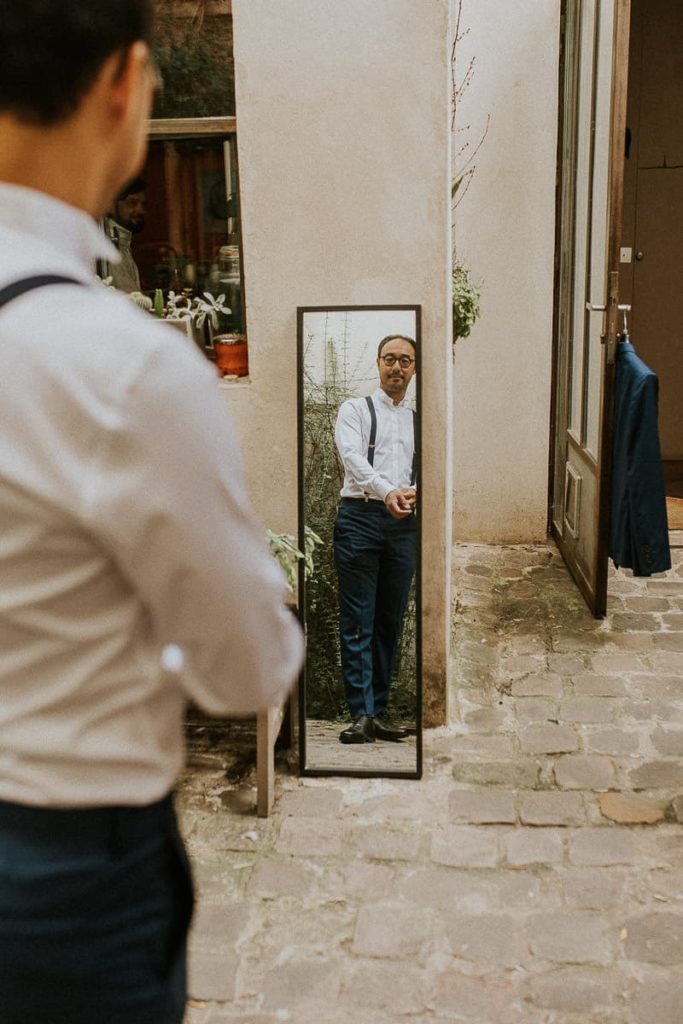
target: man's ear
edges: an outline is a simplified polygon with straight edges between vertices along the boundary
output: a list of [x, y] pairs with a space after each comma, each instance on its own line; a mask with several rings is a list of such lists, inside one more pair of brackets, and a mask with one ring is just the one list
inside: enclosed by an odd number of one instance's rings
[[146, 43], [140, 40], [110, 56], [105, 62], [99, 75], [100, 83], [106, 92], [112, 116], [116, 119], [127, 116], [131, 105], [139, 100], [140, 92], [146, 88], [150, 62], [150, 51]]

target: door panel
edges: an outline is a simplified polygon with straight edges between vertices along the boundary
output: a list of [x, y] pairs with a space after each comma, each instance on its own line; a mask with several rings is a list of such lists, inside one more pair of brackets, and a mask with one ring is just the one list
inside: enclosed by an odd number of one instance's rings
[[556, 310], [554, 424], [554, 470], [552, 480], [551, 530], [594, 615], [605, 613], [607, 570], [608, 498], [611, 462], [611, 429], [613, 390], [613, 357], [617, 331], [619, 230], [623, 189], [623, 147], [628, 66], [628, 31], [630, 0], [566, 0], [564, 15], [563, 67], [558, 234], [557, 301]]

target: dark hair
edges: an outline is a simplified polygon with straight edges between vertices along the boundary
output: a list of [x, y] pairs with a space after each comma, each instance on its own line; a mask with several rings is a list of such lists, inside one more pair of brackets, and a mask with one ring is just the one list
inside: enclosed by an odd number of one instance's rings
[[377, 353], [377, 357], [379, 358], [384, 346], [391, 341], [399, 339], [407, 342], [412, 346], [415, 353], [416, 353], [416, 343], [414, 339], [400, 334], [394, 334], [384, 337], [379, 343]]
[[139, 176], [131, 180], [121, 191], [117, 197], [117, 202], [121, 201], [132, 195], [146, 191], [147, 187], [147, 183], [145, 179]]
[[139, 40], [152, 43], [152, 0], [0, 0], [0, 112], [10, 113], [27, 124], [54, 125], [75, 112], [106, 59], [118, 51], [124, 51]]

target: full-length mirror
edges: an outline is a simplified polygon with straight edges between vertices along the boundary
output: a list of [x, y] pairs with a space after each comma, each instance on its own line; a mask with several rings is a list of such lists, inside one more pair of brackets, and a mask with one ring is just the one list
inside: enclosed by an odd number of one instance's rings
[[303, 774], [339, 774], [420, 777], [421, 770], [420, 519], [420, 306], [341, 307], [298, 309], [299, 439], [299, 543], [306, 556], [300, 571], [300, 604], [306, 632], [307, 654], [300, 695], [301, 766]]

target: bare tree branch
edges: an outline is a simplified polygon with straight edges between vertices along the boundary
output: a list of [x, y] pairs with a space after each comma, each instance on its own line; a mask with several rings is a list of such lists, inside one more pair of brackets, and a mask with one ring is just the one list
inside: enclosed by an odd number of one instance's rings
[[[464, 0], [457, 0], [455, 11], [455, 29], [451, 53], [451, 131], [454, 136], [469, 133], [471, 125], [459, 127], [456, 122], [459, 105], [464, 94], [471, 84], [475, 71], [476, 57], [472, 56], [468, 62], [462, 79], [458, 81], [457, 60], [458, 45], [469, 33], [469, 28], [462, 30], [462, 21]], [[453, 156], [455, 165], [467, 152], [467, 158], [460, 167], [456, 167], [451, 190], [452, 208], [454, 212], [468, 191], [476, 166], [474, 161], [488, 133], [490, 122], [490, 114], [488, 114], [483, 132], [473, 149], [470, 139], [466, 137], [462, 144]]]

